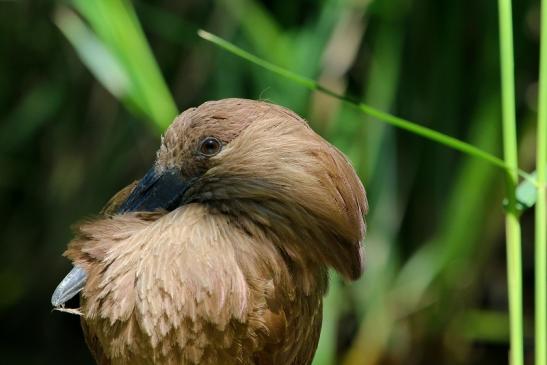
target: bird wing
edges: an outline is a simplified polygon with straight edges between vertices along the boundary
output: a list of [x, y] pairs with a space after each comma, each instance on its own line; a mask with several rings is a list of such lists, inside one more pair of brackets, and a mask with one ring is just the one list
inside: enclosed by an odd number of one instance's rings
[[[81, 303], [87, 322], [81, 322], [86, 341], [98, 364], [107, 365], [118, 349], [123, 349], [128, 364], [137, 359], [156, 359], [155, 352], [164, 359], [172, 354], [173, 360], [194, 357], [198, 360], [187, 363], [207, 363], [272, 365], [277, 364], [310, 364], [318, 341], [321, 321], [321, 300], [324, 288], [302, 292], [303, 287], [297, 278], [301, 276], [285, 263], [277, 247], [254, 231], [256, 237], [234, 227], [230, 219], [222, 215], [211, 214], [207, 208], [198, 204], [190, 204], [169, 214], [150, 217], [144, 214], [116, 215], [117, 209], [134, 188], [135, 182], [114, 195], [102, 211], [106, 218], [79, 225], [75, 239], [69, 247], [68, 257], [87, 268], [89, 273], [89, 288]], [[163, 354], [163, 345], [153, 349], [147, 347], [152, 343], [164, 343], [174, 352]], [[138, 281], [132, 280], [138, 267], [147, 268], [140, 271]], [[151, 239], [147, 232], [162, 235], [160, 240]], [[178, 348], [171, 347], [175, 339], [177, 344], [185, 344]], [[162, 332], [162, 328], [171, 328], [175, 331]], [[133, 311], [134, 306], [139, 306], [139, 314]], [[213, 357], [223, 361], [212, 362]]]
[[[81, 321], [80, 320], [86, 343], [98, 365], [109, 365], [111, 362], [105, 355], [99, 340], [92, 330], [91, 332], [82, 316]], [[135, 181], [122, 189], [112, 196], [110, 200], [106, 203], [100, 212], [100, 215], [109, 216], [114, 215], [118, 210], [121, 205], [127, 198], [139, 182]], [[83, 300], [82, 296], [79, 300]]]
[[283, 308], [277, 305], [271, 306], [265, 313], [263, 317], [264, 323], [268, 330], [268, 336], [262, 350], [256, 355], [255, 365], [297, 364], [302, 365], [311, 364], [316, 350], [320, 334], [322, 319], [322, 297], [317, 295], [310, 296], [304, 296], [285, 303]]
[[85, 321], [84, 317], [81, 317], [80, 321], [86, 343], [88, 347], [94, 358], [97, 365], [110, 365], [111, 361], [105, 356], [103, 349], [98, 338], [94, 333], [94, 332], [89, 329]]
[[113, 196], [105, 205], [100, 212], [101, 215], [109, 216], [115, 214], [123, 203], [131, 193], [138, 183], [140, 181], [135, 181], [130, 184], [122, 189]]

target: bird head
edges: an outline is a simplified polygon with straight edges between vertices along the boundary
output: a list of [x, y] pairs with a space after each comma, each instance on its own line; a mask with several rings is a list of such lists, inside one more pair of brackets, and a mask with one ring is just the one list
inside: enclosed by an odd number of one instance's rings
[[266, 235], [293, 263], [323, 267], [332, 267], [348, 279], [356, 279], [362, 274], [362, 242], [365, 231], [364, 215], [367, 210], [367, 202], [363, 185], [344, 155], [314, 132], [304, 120], [290, 110], [269, 103], [242, 99], [227, 99], [207, 102], [196, 108], [188, 109], [176, 118], [163, 137], [154, 165], [119, 206], [115, 214], [161, 210], [171, 211], [191, 202], [206, 205], [212, 214], [223, 214], [229, 216], [235, 225], [246, 231]]
[[347, 159], [335, 148], [314, 132], [303, 119], [287, 109], [269, 103], [242, 99], [226, 99], [206, 103], [196, 108], [189, 109], [176, 118], [165, 134], [154, 166], [122, 206], [121, 211], [151, 210], [161, 208], [170, 210], [190, 202], [206, 204], [214, 212], [230, 215], [238, 225], [254, 224], [274, 236], [281, 249], [294, 260], [305, 260], [332, 267], [349, 279], [358, 279], [362, 270], [362, 255], [361, 244], [365, 229], [363, 217], [368, 208], [364, 188]]

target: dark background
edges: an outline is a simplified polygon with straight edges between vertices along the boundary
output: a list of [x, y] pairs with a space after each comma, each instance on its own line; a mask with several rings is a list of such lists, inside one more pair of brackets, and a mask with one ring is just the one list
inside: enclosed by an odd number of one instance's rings
[[[459, 138], [500, 156], [501, 133], [497, 1], [444, 0], [204, 1], [135, 1], [135, 9], [161, 71], [180, 111], [208, 100], [230, 97], [265, 99], [291, 108], [308, 119], [314, 128], [350, 156], [367, 188], [371, 209], [368, 217], [367, 270], [359, 283], [343, 284], [334, 276], [325, 311], [325, 327], [315, 364], [490, 364], [507, 362], [508, 330], [503, 210], [503, 172], [485, 163], [376, 121], [327, 96], [314, 93], [233, 56], [196, 37], [197, 28], [205, 28], [270, 61], [317, 80], [336, 91], [350, 94], [376, 107]], [[158, 130], [147, 116], [119, 101], [96, 80], [53, 20], [59, 9], [73, 9], [70, 2], [52, 1], [0, 0], [0, 320], [0, 362], [7, 364], [92, 364], [75, 316], [52, 311], [49, 301], [52, 291], [71, 266], [61, 255], [71, 236], [70, 225], [97, 212], [112, 194], [143, 174], [153, 161], [159, 142]], [[517, 109], [521, 167], [533, 169], [538, 63], [539, 1], [521, 0], [514, 2]], [[531, 354], [533, 288], [532, 273], [532, 216], [526, 211], [523, 223], [526, 352]]]

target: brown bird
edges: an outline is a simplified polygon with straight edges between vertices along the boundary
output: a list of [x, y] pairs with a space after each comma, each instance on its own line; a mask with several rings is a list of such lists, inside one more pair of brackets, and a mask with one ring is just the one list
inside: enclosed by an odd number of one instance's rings
[[227, 99], [205, 103], [178, 116], [163, 137], [155, 164], [143, 178], [120, 191], [107, 204], [99, 217], [79, 224], [65, 254], [75, 267], [59, 285], [52, 298], [53, 306], [61, 306], [81, 290], [80, 311], [86, 341], [98, 364], [310, 364], [319, 339], [322, 317], [322, 300], [328, 285], [327, 268], [333, 268], [347, 279], [356, 280], [362, 273], [362, 242], [365, 231], [364, 215], [367, 210], [365, 191], [357, 175], [344, 155], [315, 133], [302, 118], [289, 110], [269, 103], [240, 99]]

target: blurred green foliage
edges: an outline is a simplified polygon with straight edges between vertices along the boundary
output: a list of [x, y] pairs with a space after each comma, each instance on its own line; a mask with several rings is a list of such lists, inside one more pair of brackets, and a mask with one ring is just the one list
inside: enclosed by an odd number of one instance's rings
[[[354, 95], [368, 104], [465, 140], [495, 155], [500, 155], [500, 96], [496, 3], [464, 0], [330, 0], [278, 1], [234, 0], [169, 2], [119, 1], [0, 1], [0, 36], [4, 57], [0, 58], [0, 146], [2, 218], [0, 268], [0, 354], [8, 364], [91, 363], [75, 317], [50, 312], [49, 297], [54, 287], [70, 266], [60, 255], [70, 237], [69, 224], [96, 213], [112, 194], [141, 175], [152, 160], [159, 141], [157, 136], [176, 112], [208, 100], [229, 97], [264, 99], [289, 107], [308, 119], [313, 128], [348, 154], [366, 185], [370, 204], [366, 246], [367, 266], [363, 279], [350, 285], [333, 276], [325, 307], [324, 326], [315, 364], [462, 364], [507, 363], [508, 334], [503, 221], [503, 172], [480, 160], [473, 159], [378, 122], [328, 96], [307, 90], [213, 47], [196, 37], [196, 30], [203, 27], [272, 62], [317, 81], [338, 93]], [[521, 166], [530, 171], [533, 160], [538, 38], [538, 2], [525, 0], [514, 3], [518, 112]], [[524, 212], [525, 333], [532, 331], [532, 220], [529, 212]]]

